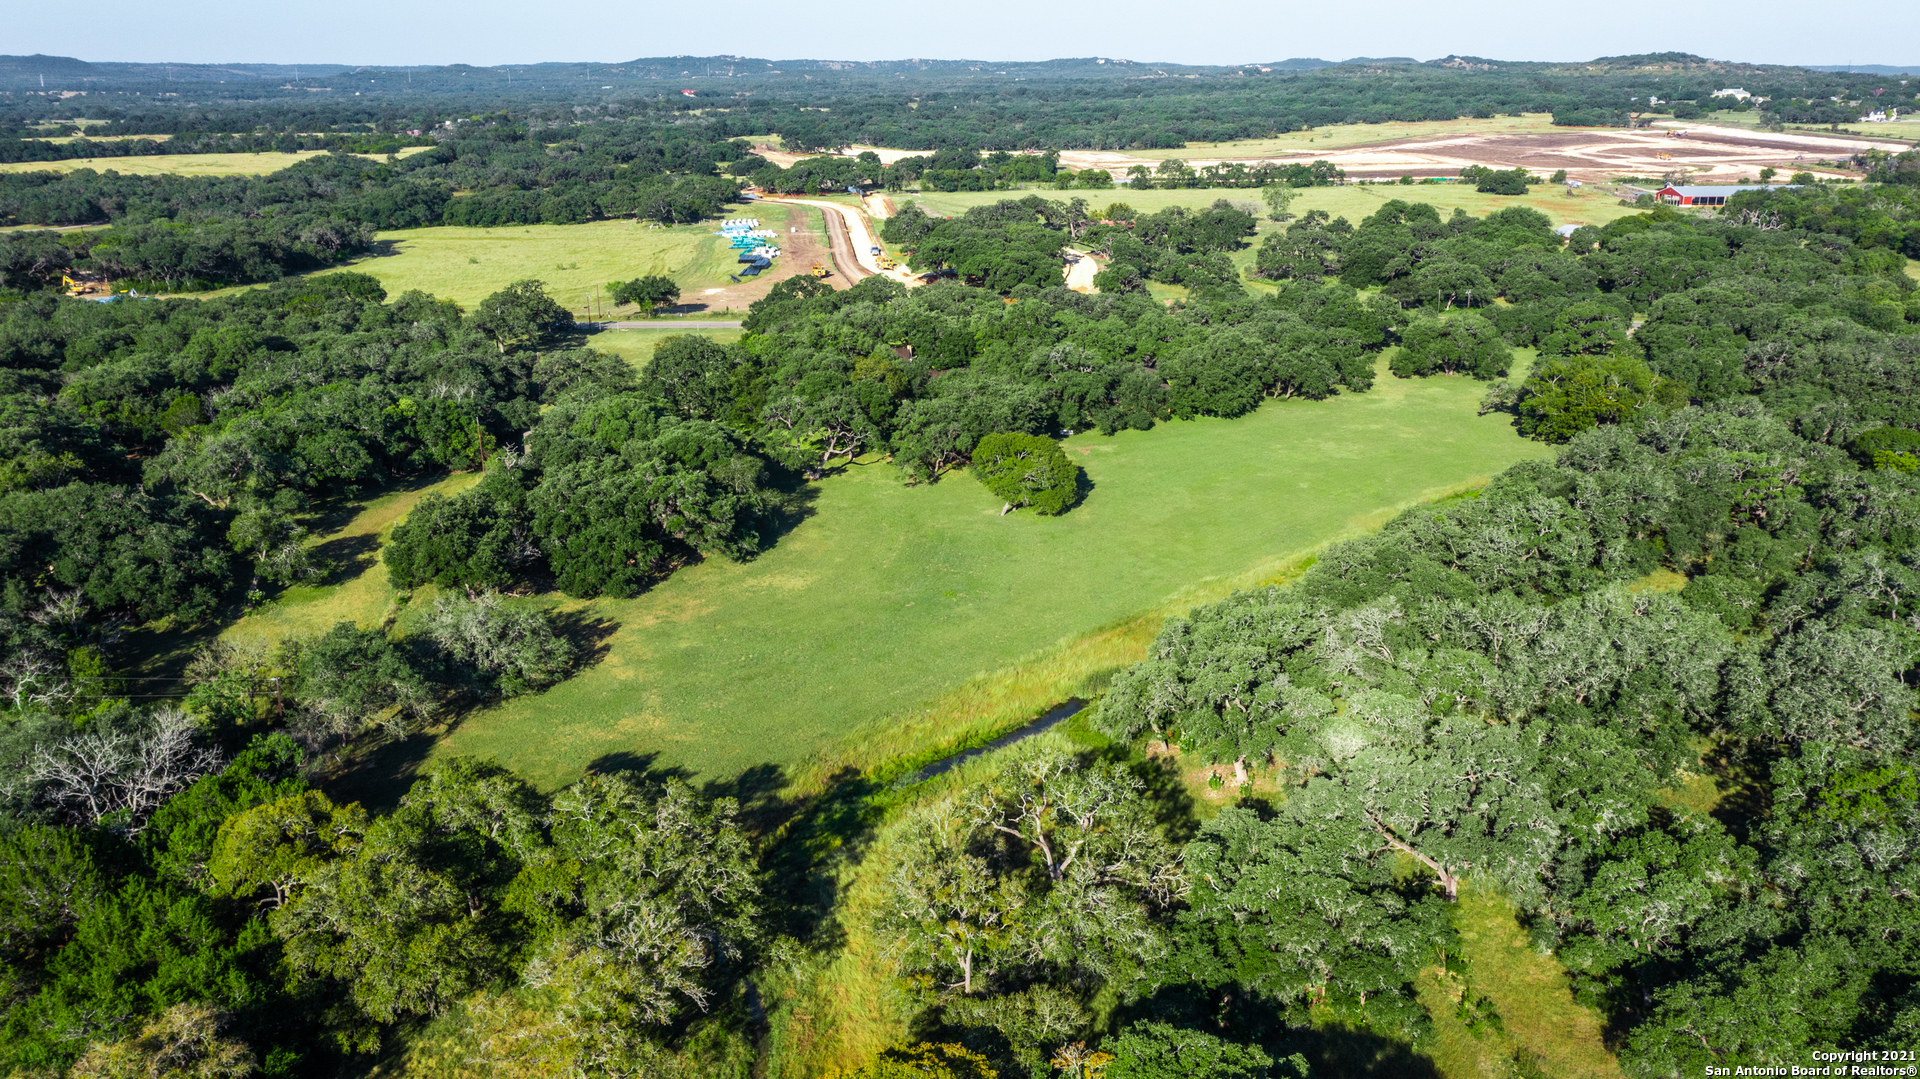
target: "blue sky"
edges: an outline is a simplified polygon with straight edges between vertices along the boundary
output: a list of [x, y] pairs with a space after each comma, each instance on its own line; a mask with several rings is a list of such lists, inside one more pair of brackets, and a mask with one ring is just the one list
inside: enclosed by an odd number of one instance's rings
[[210, 62], [470, 63], [484, 65], [562, 60], [616, 61], [645, 56], [724, 53], [778, 58], [887, 59], [914, 57], [1025, 60], [1094, 55], [1169, 62], [1222, 64], [1313, 57], [1478, 55], [1504, 59], [1574, 60], [1636, 52], [1683, 51], [1732, 61], [1820, 64], [1920, 64], [1920, 1], [1872, 0], [1831, 8], [1798, 0], [1752, 0], [1714, 5], [1499, 3], [1438, 3], [1401, 0], [1306, 2], [1299, 0], [1111, 0], [1104, 4], [1017, 0], [844, 4], [590, 3], [564, 6], [490, 0], [303, 0], [129, 0], [104, 10], [15, 0], [0, 23], [0, 53], [49, 53], [99, 60]]

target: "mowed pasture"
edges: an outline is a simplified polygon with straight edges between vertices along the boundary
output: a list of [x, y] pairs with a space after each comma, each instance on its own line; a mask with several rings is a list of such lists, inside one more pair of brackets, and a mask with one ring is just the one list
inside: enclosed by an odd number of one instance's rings
[[[1578, 189], [1570, 196], [1562, 185], [1533, 186], [1526, 195], [1504, 196], [1478, 192], [1464, 183], [1438, 184], [1354, 184], [1298, 189], [1289, 211], [1298, 216], [1315, 209], [1346, 217], [1355, 224], [1393, 199], [1432, 204], [1445, 216], [1457, 208], [1479, 217], [1510, 206], [1527, 206], [1545, 214], [1556, 224], [1604, 224], [1614, 219], [1643, 211], [1620, 205], [1617, 197], [1589, 188]], [[1132, 190], [1121, 184], [1111, 190], [1057, 190], [1041, 187], [1021, 191], [892, 194], [896, 206], [913, 200], [929, 213], [953, 217], [970, 208], [1033, 194], [1052, 199], [1083, 198], [1098, 211], [1117, 201], [1145, 214], [1176, 206], [1204, 208], [1223, 198], [1257, 213], [1262, 233], [1285, 226], [1267, 219], [1266, 208], [1257, 189], [1217, 189]]]
[[[306, 150], [290, 152], [270, 151], [238, 153], [172, 154], [119, 157], [115, 156], [36, 162], [17, 162], [0, 164], [0, 172], [70, 172], [85, 168], [103, 172], [110, 170], [129, 175], [177, 175], [190, 176], [265, 175], [331, 151]], [[404, 158], [432, 147], [405, 147], [395, 155]], [[150, 138], [159, 141], [172, 137], [163, 135], [117, 137], [92, 141], [111, 141], [128, 138]], [[359, 155], [374, 160], [385, 160], [384, 155]], [[45, 140], [57, 143], [75, 140], [71, 138]]]
[[304, 151], [288, 152], [267, 151], [255, 153], [214, 153], [85, 158], [38, 162], [19, 162], [0, 164], [0, 172], [70, 172], [87, 168], [103, 173], [110, 170], [129, 175], [177, 175], [192, 176], [265, 175], [319, 155], [327, 151]]
[[[584, 318], [590, 303], [595, 316], [634, 318], [637, 308], [613, 306], [604, 287], [610, 282], [656, 273], [671, 276], [682, 288], [682, 303], [705, 301], [704, 290], [732, 286], [729, 274], [738, 269], [737, 254], [716, 234], [718, 222], [657, 228], [624, 218], [569, 225], [511, 225], [488, 228], [437, 226], [378, 233], [377, 252], [337, 268], [377, 277], [391, 297], [415, 288], [472, 307], [510, 282], [528, 279], [542, 280], [557, 301]], [[758, 216], [765, 226], [786, 235], [789, 227], [816, 229], [817, 213], [802, 208], [756, 205], [729, 210], [729, 216]]]
[[[1837, 125], [1807, 124], [1783, 124], [1786, 132], [1819, 135], [1834, 135], [1831, 126], [1839, 126], [1841, 137], [1851, 136], [1882, 139], [1920, 139], [1920, 121], [1905, 119], [1899, 121], [1879, 123], [1848, 123]], [[1755, 130], [1761, 126], [1762, 113], [1755, 111], [1718, 110], [1708, 113], [1700, 122]], [[1894, 101], [1908, 114], [1913, 111]]]
[[[721, 779], [767, 764], [792, 777], [830, 759], [866, 765], [939, 747], [1073, 693], [1136, 660], [1158, 621], [1128, 623], [1133, 616], [1207, 601], [1339, 536], [1377, 525], [1399, 507], [1472, 484], [1548, 448], [1517, 437], [1503, 417], [1475, 415], [1484, 385], [1457, 377], [1404, 381], [1387, 376], [1370, 393], [1319, 401], [1272, 402], [1244, 419], [1166, 423], [1149, 432], [1074, 436], [1067, 446], [1093, 483], [1084, 503], [1059, 519], [1009, 514], [966, 474], [929, 486], [905, 487], [890, 464], [870, 459], [809, 489], [811, 512], [756, 561], [693, 564], [634, 600], [546, 600], [607, 632], [598, 661], [551, 691], [466, 715], [440, 742], [435, 752], [493, 757], [547, 787], [566, 783], [592, 766], [647, 761]], [[369, 541], [359, 540], [362, 569], [321, 590], [306, 590], [246, 619], [233, 633], [313, 632], [337, 618], [405, 620]], [[374, 503], [341, 534], [382, 538], [409, 494]]]
[[[1552, 126], [1550, 112], [1480, 119], [1468, 118], [1440, 121], [1336, 124], [1259, 139], [1218, 142], [1189, 142], [1184, 148], [1117, 151], [1129, 158], [1199, 160], [1236, 159], [1309, 153], [1317, 150], [1356, 147], [1401, 140], [1463, 134], [1487, 135], [1547, 132], [1557, 130]], [[1075, 169], [1101, 165], [1081, 166], [1082, 155], [1096, 162], [1101, 152], [1067, 151], [1062, 154], [1062, 161]]]
[[742, 334], [740, 330], [676, 328], [671, 321], [664, 321], [659, 328], [599, 330], [585, 335], [579, 343], [584, 347], [621, 356], [639, 370], [649, 362], [660, 343], [671, 336], [692, 334], [708, 338], [720, 343], [729, 344], [738, 341]]

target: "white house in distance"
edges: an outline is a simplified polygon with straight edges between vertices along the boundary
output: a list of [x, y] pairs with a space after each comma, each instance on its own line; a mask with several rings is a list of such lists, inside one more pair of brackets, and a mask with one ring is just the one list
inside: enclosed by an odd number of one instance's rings
[[1748, 100], [1753, 96], [1742, 88], [1727, 88], [1715, 92], [1710, 96], [1716, 98], [1725, 97], [1737, 100]]

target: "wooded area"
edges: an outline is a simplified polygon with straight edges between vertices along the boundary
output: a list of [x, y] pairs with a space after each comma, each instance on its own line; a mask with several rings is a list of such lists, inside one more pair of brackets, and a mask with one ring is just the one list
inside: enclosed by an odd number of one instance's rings
[[[905, 203], [883, 233], [932, 284], [786, 278], [750, 308], [737, 343], [673, 335], [639, 368], [587, 346], [539, 280], [508, 282], [471, 309], [352, 272], [297, 276], [362, 251], [377, 227], [718, 215], [746, 177], [776, 176], [729, 133], [778, 113], [749, 110], [689, 130], [632, 119], [541, 128], [498, 115], [391, 163], [333, 154], [263, 177], [0, 176], [8, 219], [107, 226], [0, 238], [0, 1068], [21, 1076], [438, 1074], [484, 1060], [494, 1075], [795, 1075], [822, 1062], [799, 1003], [846, 995], [851, 965], [885, 972], [865, 1011], [899, 1043], [848, 1061], [844, 1076], [1432, 1076], [1435, 1028], [1499, 1024], [1459, 929], [1466, 898], [1498, 897], [1535, 953], [1559, 965], [1628, 1075], [1697, 1075], [1707, 1066], [1806, 1063], [1813, 1050], [1904, 1045], [1920, 1033], [1915, 689], [1920, 639], [1920, 289], [1911, 159], [1876, 159], [1878, 183], [1742, 193], [1711, 215], [1665, 207], [1562, 235], [1524, 206], [1475, 217], [1396, 198], [1359, 221], [1286, 213], [1285, 191], [1338, 177], [1280, 175], [1263, 240], [1246, 204], [1133, 213], [1117, 195], [1025, 194], [942, 219]], [[1324, 551], [1303, 574], [1175, 617], [1071, 726], [920, 785], [897, 760], [789, 790], [760, 773], [687, 778], [635, 752], [551, 791], [484, 760], [437, 757], [364, 804], [342, 793], [375, 755], [492, 702], [538, 694], [600, 659], [572, 597], [635, 596], [703, 559], [750, 559], [791, 539], [822, 479], [859, 465], [923, 486], [970, 468], [1008, 515], [1073, 514], [1099, 498], [1057, 438], [1248, 415], [1272, 400], [1370, 393], [1381, 377], [1484, 380], [1485, 408], [1558, 451]], [[260, 647], [217, 636], [237, 616], [376, 550], [395, 587], [433, 602]], [[427, 483], [459, 470], [478, 478], [459, 494], [423, 496], [384, 544], [333, 550], [310, 534], [358, 493]], [[85, 265], [127, 281], [273, 283], [212, 298], [86, 302], [59, 294], [60, 274]], [[974, 140], [913, 167], [1001, 184], [1054, 175], [1044, 155], [983, 156]], [[1271, 85], [1373, 108], [1354, 82], [1246, 79], [1249, 113]], [[1104, 260], [1094, 295], [1063, 287], [1067, 246]], [[190, 655], [175, 671], [132, 654], [135, 636]], [[869, 120], [812, 112], [824, 140]], [[878, 159], [831, 166], [883, 184]], [[1520, 1051], [1500, 1067], [1548, 1074]]]

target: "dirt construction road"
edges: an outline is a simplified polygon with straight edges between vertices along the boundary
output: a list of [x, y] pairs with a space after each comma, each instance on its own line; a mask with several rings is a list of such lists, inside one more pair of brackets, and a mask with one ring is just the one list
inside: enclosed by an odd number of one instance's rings
[[837, 203], [820, 200], [781, 198], [763, 201], [806, 205], [821, 209], [826, 219], [833, 258], [840, 271], [845, 287], [869, 276], [885, 275], [911, 287], [921, 283], [917, 277], [901, 270], [888, 271], [881, 268], [871, 250], [877, 244], [865, 215], [855, 208]]

